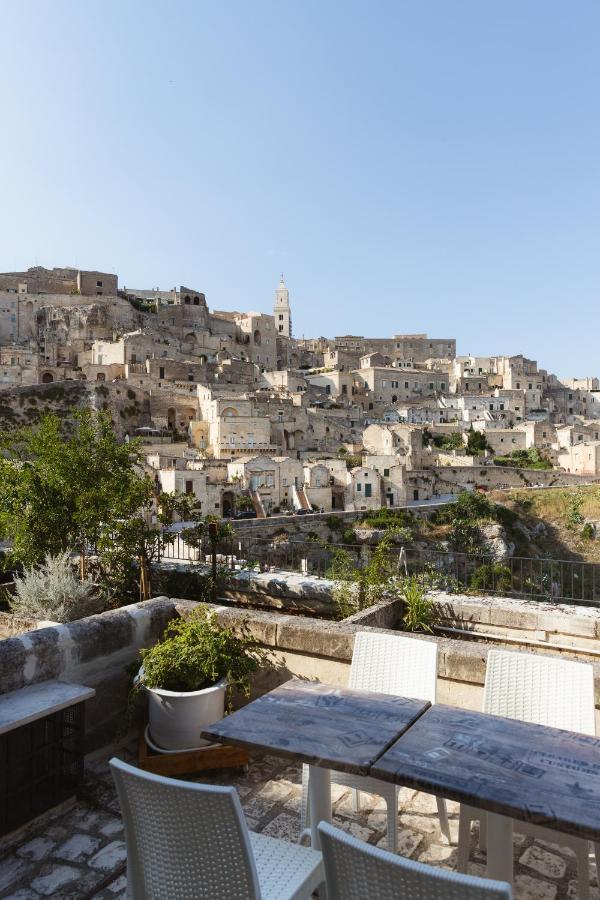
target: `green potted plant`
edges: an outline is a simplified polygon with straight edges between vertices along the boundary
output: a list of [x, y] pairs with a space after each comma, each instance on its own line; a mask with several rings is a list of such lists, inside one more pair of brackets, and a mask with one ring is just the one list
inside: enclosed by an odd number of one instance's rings
[[232, 628], [219, 624], [215, 614], [204, 609], [199, 609], [189, 616], [171, 621], [158, 644], [140, 651], [142, 664], [135, 681], [136, 689], [145, 689], [149, 702], [149, 738], [160, 748], [171, 751], [196, 748], [208, 744], [199, 737], [203, 729], [223, 717], [226, 705], [230, 707], [233, 691], [240, 690], [249, 696], [251, 676], [267, 663], [268, 654], [248, 633], [244, 624], [236, 633]]

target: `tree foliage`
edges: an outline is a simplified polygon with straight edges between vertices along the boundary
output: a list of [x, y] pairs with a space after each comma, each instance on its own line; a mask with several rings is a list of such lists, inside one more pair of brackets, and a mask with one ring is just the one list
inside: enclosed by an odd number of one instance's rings
[[136, 443], [120, 444], [116, 439], [109, 414], [103, 412], [96, 414], [86, 410], [74, 413], [73, 426], [67, 433], [59, 416], [46, 414], [37, 425], [19, 427], [0, 434], [0, 534], [11, 542], [10, 562], [30, 566], [41, 562], [48, 553], [56, 555], [72, 547], [85, 556], [89, 546], [96, 546], [122, 523], [140, 515], [140, 511], [150, 507], [154, 485], [138, 470], [139, 451]]
[[467, 445], [466, 449], [468, 455], [475, 456], [483, 454], [486, 450], [494, 453], [488, 442], [484, 433], [476, 430], [471, 426], [468, 433]]

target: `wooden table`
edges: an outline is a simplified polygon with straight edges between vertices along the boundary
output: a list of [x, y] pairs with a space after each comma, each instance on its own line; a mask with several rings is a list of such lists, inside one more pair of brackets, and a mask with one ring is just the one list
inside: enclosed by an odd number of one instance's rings
[[335, 686], [293, 679], [208, 728], [201, 735], [206, 739], [236, 744], [252, 750], [268, 752], [297, 759], [310, 765], [309, 796], [311, 812], [311, 840], [314, 847], [319, 847], [318, 824], [321, 820], [331, 821], [330, 769], [362, 775], [368, 775], [374, 763], [430, 706], [429, 702], [384, 694], [346, 689]]
[[422, 715], [373, 765], [370, 772], [372, 777], [442, 796], [483, 809], [488, 812], [488, 875], [501, 880], [512, 881], [513, 846], [512, 818], [550, 828], [596, 842], [600, 841], [600, 738], [437, 704]]

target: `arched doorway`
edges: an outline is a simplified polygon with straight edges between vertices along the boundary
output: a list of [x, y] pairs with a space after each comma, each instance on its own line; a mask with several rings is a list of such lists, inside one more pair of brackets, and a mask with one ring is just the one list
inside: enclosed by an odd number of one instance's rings
[[174, 428], [176, 425], [176, 412], [174, 408], [168, 408], [167, 413], [167, 422], [168, 428]]
[[106, 374], [102, 372], [98, 372], [96, 378], [97, 382], [105, 382], [106, 378]]
[[53, 373], [49, 372], [44, 372], [42, 376], [42, 383], [44, 384], [53, 383], [54, 379]]
[[222, 517], [227, 518], [232, 517], [235, 513], [235, 494], [231, 491], [225, 491], [222, 496]]
[[262, 341], [261, 332], [257, 328], [254, 332], [254, 344], [256, 345], [260, 345]]

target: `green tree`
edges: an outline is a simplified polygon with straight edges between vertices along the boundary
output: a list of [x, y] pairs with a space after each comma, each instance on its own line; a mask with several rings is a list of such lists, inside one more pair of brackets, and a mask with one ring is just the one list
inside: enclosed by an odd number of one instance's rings
[[139, 448], [136, 443], [122, 444], [118, 442], [108, 413], [94, 414], [88, 410], [74, 413], [72, 428], [66, 433], [60, 418], [55, 415], [44, 415], [39, 424], [11, 429], [0, 436], [0, 534], [11, 542], [10, 561], [29, 566], [41, 562], [47, 553], [57, 554], [73, 548], [80, 552], [83, 575], [88, 548], [106, 542], [112, 532], [151, 506], [153, 491], [152, 481], [141, 473]]
[[483, 432], [477, 431], [472, 427], [468, 431], [467, 450], [467, 454], [474, 456], [482, 454], [487, 450], [488, 450], [493, 452]]

